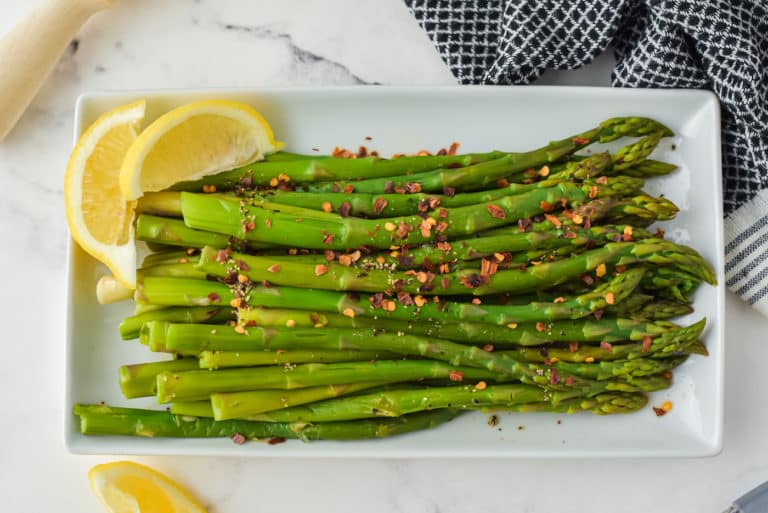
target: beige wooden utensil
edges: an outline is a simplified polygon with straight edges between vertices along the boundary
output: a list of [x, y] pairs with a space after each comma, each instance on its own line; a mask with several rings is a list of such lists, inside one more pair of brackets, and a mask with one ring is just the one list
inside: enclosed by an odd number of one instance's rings
[[0, 40], [0, 141], [7, 135], [26, 109], [48, 75], [81, 26], [95, 13], [117, 4], [119, 0], [45, 0], [35, 8]]

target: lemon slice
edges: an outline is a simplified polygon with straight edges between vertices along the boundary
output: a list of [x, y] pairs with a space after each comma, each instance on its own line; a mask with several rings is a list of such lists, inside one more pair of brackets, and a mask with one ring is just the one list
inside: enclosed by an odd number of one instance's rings
[[119, 461], [95, 466], [90, 469], [88, 476], [92, 490], [110, 513], [205, 513], [205, 509], [182, 488], [166, 476], [148, 467], [129, 461]]
[[245, 165], [279, 149], [280, 144], [275, 141], [272, 129], [262, 116], [250, 106], [238, 102], [223, 100], [206, 100], [192, 103], [173, 109], [150, 124], [141, 134], [127, 153], [121, 170], [120, 185], [123, 196], [128, 200], [136, 200], [145, 193], [163, 190], [179, 182], [199, 179], [207, 175]]
[[125, 155], [138, 136], [139, 126], [145, 114], [145, 102], [142, 100], [110, 111], [98, 118], [81, 136], [71, 154], [64, 179], [64, 196], [67, 219], [71, 234], [77, 243], [87, 252], [108, 266], [115, 277], [127, 288], [135, 289], [136, 277], [136, 253], [132, 223], [136, 201], [126, 201], [121, 194], [119, 185], [120, 171]]

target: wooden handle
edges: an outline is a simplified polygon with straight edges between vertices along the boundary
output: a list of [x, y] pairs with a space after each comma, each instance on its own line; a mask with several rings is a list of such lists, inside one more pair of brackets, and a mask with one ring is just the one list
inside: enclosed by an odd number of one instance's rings
[[0, 40], [0, 122], [0, 141], [7, 135], [26, 109], [48, 75], [81, 26], [95, 13], [116, 4], [118, 0], [47, 0], [35, 7], [30, 14]]

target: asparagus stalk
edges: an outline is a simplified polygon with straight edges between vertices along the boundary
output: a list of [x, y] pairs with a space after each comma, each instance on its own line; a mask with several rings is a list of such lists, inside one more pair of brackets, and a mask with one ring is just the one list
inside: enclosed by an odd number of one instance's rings
[[503, 292], [522, 293], [554, 286], [594, 270], [601, 265], [624, 265], [640, 263], [651, 263], [671, 266], [712, 284], [716, 282], [714, 272], [704, 259], [687, 248], [682, 248], [673, 242], [660, 239], [649, 239], [640, 242], [626, 243], [609, 243], [604, 246], [560, 260], [522, 269], [500, 270], [494, 273], [479, 274], [477, 270], [468, 269], [442, 274], [438, 285], [426, 280], [419, 280], [405, 272], [399, 272], [371, 269], [362, 274], [359, 269], [330, 262], [324, 268], [325, 272], [319, 273], [316, 266], [275, 256], [261, 257], [239, 254], [232, 255], [228, 261], [222, 261], [220, 250], [208, 247], [202, 250], [198, 267], [202, 272], [224, 278], [232, 270], [245, 267], [241, 272], [254, 281], [267, 280], [275, 284], [298, 287], [309, 285], [315, 289], [375, 292], [394, 288], [414, 295], [432, 290], [442, 295], [460, 295], [470, 293], [478, 296]]
[[93, 405], [76, 404], [73, 411], [80, 419], [81, 433], [88, 435], [120, 435], [124, 436], [206, 438], [242, 436], [246, 439], [283, 439], [294, 438], [306, 441], [326, 439], [331, 440], [348, 440], [387, 437], [435, 427], [456, 417], [460, 412], [447, 409], [437, 410], [391, 419], [374, 419], [355, 421], [312, 424], [302, 423], [287, 424], [231, 420], [227, 421], [173, 415], [169, 412]]
[[196, 359], [177, 359], [173, 360], [129, 365], [124, 365], [119, 368], [119, 381], [122, 393], [126, 399], [141, 397], [152, 396], [156, 394], [156, 376], [162, 372], [169, 371], [169, 372], [191, 370], [198, 368], [198, 363]]
[[286, 287], [254, 287], [246, 291], [240, 298], [226, 285], [210, 281], [159, 277], [147, 277], [138, 285], [136, 297], [138, 302], [172, 306], [207, 306], [225, 303], [241, 298], [248, 305], [267, 307], [283, 307], [288, 306], [310, 310], [342, 313], [348, 316], [360, 316], [415, 321], [467, 321], [506, 325], [510, 323], [582, 318], [609, 305], [606, 296], [613, 295], [613, 303], [617, 304], [634, 291], [645, 272], [643, 268], [635, 268], [615, 276], [608, 282], [600, 285], [593, 290], [577, 296], [562, 298], [562, 301], [542, 302], [532, 302], [520, 305], [501, 305], [446, 302], [428, 302], [419, 307], [405, 307], [389, 299], [379, 307], [376, 295], [351, 295], [337, 292]]
[[[205, 246], [211, 246], [221, 248], [226, 248], [232, 243], [238, 244], [232, 237], [222, 234], [189, 228], [180, 220], [146, 214], [142, 214], [137, 217], [136, 228], [136, 238], [140, 240], [164, 244], [165, 245], [198, 248]], [[181, 204], [181, 195], [177, 203]], [[181, 213], [179, 208], [179, 218]]]
[[587, 398], [577, 398], [565, 400], [555, 404], [548, 402], [530, 403], [505, 406], [497, 405], [480, 409], [485, 413], [491, 413], [500, 411], [528, 413], [533, 412], [564, 413], [569, 414], [581, 411], [589, 411], [598, 415], [633, 413], [645, 407], [648, 402], [648, 397], [641, 393], [606, 393]]
[[536, 386], [526, 385], [503, 385], [489, 386], [482, 389], [471, 386], [435, 387], [399, 390], [384, 390], [366, 394], [327, 400], [296, 407], [261, 414], [251, 407], [247, 393], [216, 393], [211, 395], [211, 403], [213, 415], [216, 420], [243, 418], [272, 422], [327, 422], [378, 417], [396, 417], [427, 410], [434, 410], [443, 408], [464, 409], [472, 409], [481, 406], [520, 404], [535, 402], [551, 401], [552, 393]]
[[421, 244], [437, 240], [443, 237], [453, 238], [472, 235], [479, 231], [508, 225], [552, 209], [563, 201], [573, 204], [580, 204], [596, 197], [623, 196], [636, 193], [641, 185], [637, 178], [615, 177], [600, 185], [591, 184], [561, 183], [554, 186], [502, 198], [493, 202], [441, 210], [438, 215], [425, 219], [417, 215], [374, 220], [348, 217], [291, 206], [242, 200], [238, 203], [229, 199], [203, 194], [182, 193], [182, 208], [186, 225], [192, 228], [217, 232], [252, 241], [302, 247], [310, 249], [342, 249], [363, 246], [385, 249], [395, 244]]
[[367, 328], [395, 333], [400, 332], [476, 344], [490, 344], [498, 348], [521, 346], [538, 346], [547, 344], [577, 342], [589, 344], [609, 343], [621, 341], [640, 341], [647, 337], [654, 338], [681, 328], [669, 322], [648, 322], [618, 318], [587, 318], [546, 322], [515, 323], [508, 326], [468, 322], [416, 322], [391, 319], [362, 317], [350, 318], [340, 314], [307, 311], [295, 309], [255, 308], [238, 310], [238, 319], [243, 325], [252, 322], [261, 327], [283, 327], [289, 324], [298, 328]]
[[169, 324], [166, 330], [165, 349], [185, 355], [198, 353], [205, 350], [224, 351], [256, 351], [268, 349], [308, 349], [342, 351], [385, 351], [408, 356], [421, 356], [435, 360], [445, 361], [451, 365], [484, 368], [497, 373], [516, 375], [519, 371], [518, 362], [497, 353], [488, 352], [478, 347], [464, 345], [447, 340], [395, 333], [378, 333], [370, 329], [340, 328], [270, 328], [252, 327], [240, 333], [236, 328], [223, 326], [213, 329], [206, 325], [184, 324]]
[[[606, 121], [596, 128], [570, 138], [552, 142], [546, 146], [521, 155], [509, 155], [494, 161], [458, 169], [439, 169], [405, 177], [392, 175], [382, 178], [370, 178], [359, 181], [359, 176], [372, 176], [363, 174], [348, 178], [346, 182], [335, 182], [331, 187], [340, 188], [351, 187], [358, 192], [380, 193], [393, 184], [400, 185], [417, 184], [421, 190], [431, 192], [441, 191], [447, 188], [481, 188], [495, 184], [498, 179], [516, 175], [526, 170], [554, 162], [594, 142], [608, 142], [623, 136], [638, 136], [659, 132], [662, 136], [672, 135], [671, 131], [662, 125], [652, 120], [636, 118], [616, 118]], [[312, 184], [309, 189], [316, 192], [329, 192], [327, 184]]]
[[[240, 393], [247, 402], [250, 409], [254, 414], [291, 408], [328, 399], [343, 397], [363, 391], [368, 391], [389, 384], [386, 382], [363, 382], [302, 388], [293, 390], [259, 390]], [[188, 414], [198, 416], [213, 417], [211, 401], [207, 399], [203, 401], [174, 402], [171, 407], [172, 412], [180, 414]], [[206, 405], [201, 409], [200, 402]]]
[[146, 323], [152, 321], [162, 321], [180, 323], [191, 323], [220, 324], [234, 319], [236, 316], [230, 307], [172, 307], [148, 312], [124, 318], [119, 327], [121, 338], [125, 340], [138, 338], [140, 333], [141, 327]]
[[397, 358], [397, 353], [385, 351], [333, 350], [313, 349], [301, 349], [297, 350], [255, 351], [242, 352], [220, 351], [202, 351], [199, 355], [199, 367], [203, 369], [214, 369], [234, 367], [245, 367], [310, 363], [314, 362], [321, 363], [331, 363], [351, 361], [369, 361], [379, 359], [392, 359]]
[[449, 379], [453, 376], [458, 379], [497, 380], [500, 375], [483, 369], [451, 366], [443, 362], [424, 360], [378, 360], [373, 362], [357, 362], [322, 364], [315, 363], [293, 366], [289, 368], [277, 367], [212, 370], [196, 370], [180, 372], [165, 372], [157, 376], [157, 397], [159, 403], [167, 403], [179, 400], [196, 400], [203, 399], [216, 392], [232, 392], [268, 389], [292, 389], [344, 383], [377, 382], [401, 382], [425, 379]]
[[[325, 191], [321, 193], [284, 191], [275, 191], [264, 197], [265, 201], [319, 210], [330, 210], [356, 216], [375, 217], [392, 217], [409, 215], [434, 210], [439, 207], [452, 208], [486, 203], [506, 197], [554, 186], [568, 180], [573, 176], [589, 175], [596, 176], [610, 164], [610, 156], [604, 153], [592, 156], [578, 162], [569, 163], [565, 169], [544, 180], [527, 184], [514, 183], [487, 191], [461, 193], [452, 195], [421, 193], [404, 194], [392, 193], [375, 194], [363, 192], [352, 193]], [[488, 163], [483, 166], [492, 165]]]

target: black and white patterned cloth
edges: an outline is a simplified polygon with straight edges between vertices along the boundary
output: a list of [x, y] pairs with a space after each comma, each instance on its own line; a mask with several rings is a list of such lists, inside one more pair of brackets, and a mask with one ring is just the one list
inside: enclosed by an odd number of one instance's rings
[[768, 316], [768, 0], [404, 0], [436, 46], [441, 55], [459, 81], [466, 84], [528, 84], [548, 69], [573, 69], [589, 62], [610, 46], [614, 47], [617, 63], [612, 75], [613, 85], [618, 87], [705, 88], [713, 90], [721, 101], [722, 113], [724, 198], [726, 242], [726, 283], [729, 288]]

